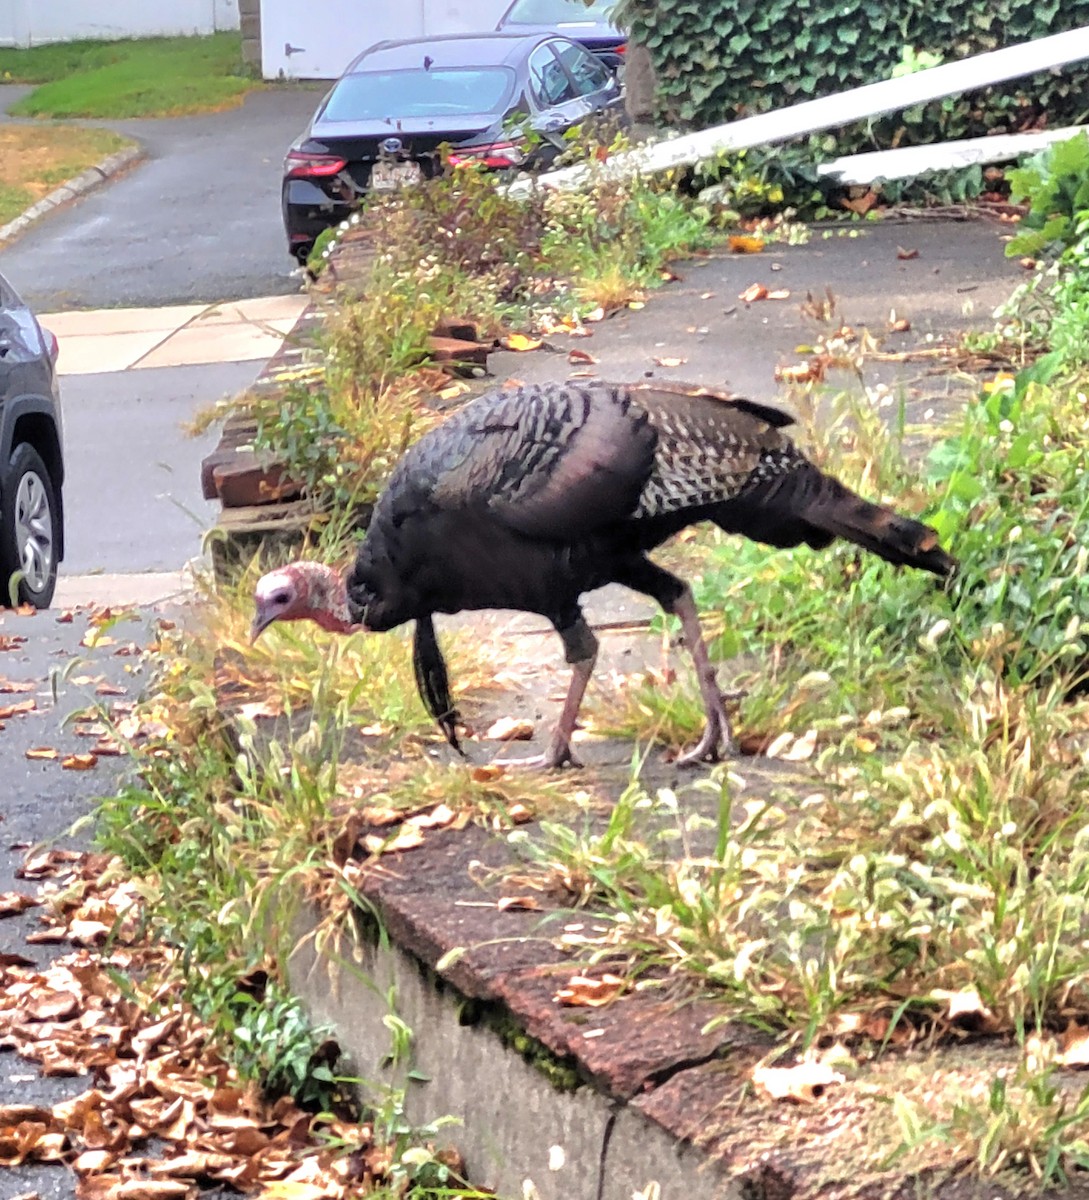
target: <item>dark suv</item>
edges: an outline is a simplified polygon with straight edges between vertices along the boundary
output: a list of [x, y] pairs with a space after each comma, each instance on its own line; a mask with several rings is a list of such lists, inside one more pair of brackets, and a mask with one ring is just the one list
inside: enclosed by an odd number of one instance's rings
[[42, 327], [5, 278], [0, 274], [0, 606], [20, 601], [38, 608], [48, 607], [54, 594], [58, 564], [63, 556], [63, 520], [62, 497], [63, 471], [61, 406], [55, 366], [58, 348], [56, 338]]

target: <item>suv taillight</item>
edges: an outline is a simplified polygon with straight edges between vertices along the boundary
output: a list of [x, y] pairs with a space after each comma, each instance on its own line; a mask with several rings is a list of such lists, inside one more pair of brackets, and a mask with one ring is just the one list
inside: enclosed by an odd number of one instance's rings
[[479, 146], [465, 147], [450, 152], [447, 162], [454, 167], [472, 164], [501, 169], [520, 166], [525, 160], [525, 155], [520, 146], [512, 142], [499, 142]]
[[285, 158], [284, 169], [288, 178], [317, 177], [328, 177], [336, 175], [347, 166], [347, 160], [339, 156], [313, 153], [297, 150], [290, 150]]

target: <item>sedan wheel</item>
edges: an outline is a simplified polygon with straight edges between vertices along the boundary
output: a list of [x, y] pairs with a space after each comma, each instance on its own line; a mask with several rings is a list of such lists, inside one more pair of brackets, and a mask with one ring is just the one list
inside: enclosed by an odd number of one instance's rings
[[47, 607], [52, 599], [56, 581], [59, 532], [59, 515], [54, 486], [46, 466], [35, 450], [27, 444], [20, 444], [14, 451], [0, 488], [0, 604], [11, 601], [10, 580], [17, 572], [19, 576], [16, 598], [37, 608]]

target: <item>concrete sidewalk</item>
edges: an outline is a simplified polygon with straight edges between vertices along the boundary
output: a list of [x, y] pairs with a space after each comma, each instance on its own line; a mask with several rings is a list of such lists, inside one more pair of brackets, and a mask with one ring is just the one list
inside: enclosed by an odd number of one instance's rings
[[60, 346], [57, 370], [62, 377], [137, 369], [265, 360], [276, 352], [309, 302], [304, 294], [265, 297], [212, 304], [181, 305], [158, 308], [130, 308], [48, 313], [40, 315], [41, 323], [55, 334]]

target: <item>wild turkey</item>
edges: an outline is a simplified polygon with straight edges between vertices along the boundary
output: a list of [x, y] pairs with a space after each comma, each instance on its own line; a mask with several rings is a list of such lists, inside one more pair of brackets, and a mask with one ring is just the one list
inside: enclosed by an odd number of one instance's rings
[[678, 617], [695, 666], [708, 726], [698, 743], [680, 762], [712, 759], [731, 744], [730, 726], [687, 583], [647, 559], [647, 553], [684, 527], [703, 520], [769, 545], [824, 547], [840, 536], [896, 564], [918, 567], [944, 578], [956, 568], [931, 528], [862, 499], [811, 463], [782, 431], [793, 418], [773, 407], [680, 385], [567, 384], [497, 390], [475, 400], [419, 440], [402, 458], [374, 510], [371, 524], [346, 580], [325, 565], [303, 561], [269, 573], [257, 583], [253, 637], [275, 620], [309, 618], [328, 629], [385, 631], [415, 619], [414, 668], [421, 697], [453, 748], [459, 748], [446, 668], [434, 631], [432, 614], [499, 608], [539, 613], [555, 625], [574, 673], [547, 752], [529, 764], [556, 767], [573, 762], [570, 740], [599, 646], [579, 607], [581, 594], [614, 581], [647, 595]]

